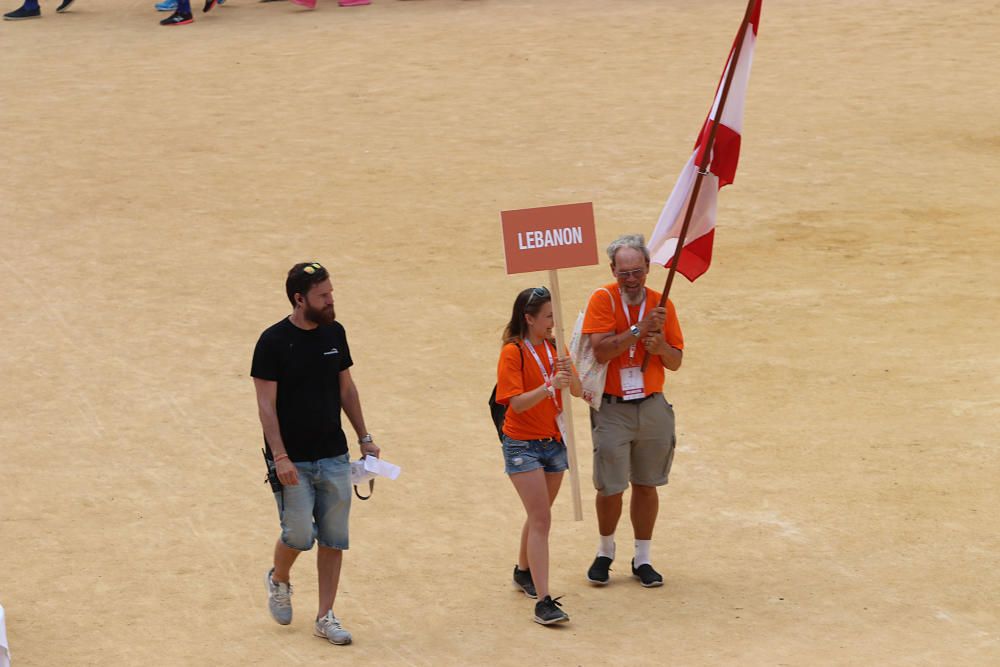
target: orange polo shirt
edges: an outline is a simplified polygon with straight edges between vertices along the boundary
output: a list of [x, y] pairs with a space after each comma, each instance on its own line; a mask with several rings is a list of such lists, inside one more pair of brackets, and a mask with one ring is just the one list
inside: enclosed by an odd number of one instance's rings
[[[613, 283], [604, 287], [607, 291], [599, 289], [592, 294], [585, 314], [582, 332], [586, 334], [599, 333], [619, 334], [629, 329], [618, 284]], [[645, 346], [637, 339], [635, 357], [630, 361], [628, 349], [609, 361], [604, 393], [622, 397], [620, 369], [631, 365], [641, 367], [646, 354]], [[643, 376], [645, 395], [664, 391], [665, 369], [659, 356], [653, 356]], [[668, 344], [678, 349], [683, 349], [683, 338], [674, 306], [668, 298], [665, 308], [666, 314], [663, 335]], [[646, 287], [646, 305], [644, 317], [659, 303], [662, 294]], [[641, 305], [627, 305], [632, 324], [637, 324]]]
[[[528, 348], [529, 343], [523, 342], [523, 356], [516, 343], [507, 343], [502, 348], [497, 369], [497, 402], [503, 405], [508, 405], [511, 398], [532, 390], [545, 382], [542, 373]], [[512, 409], [507, 409], [503, 432], [511, 438], [519, 440], [531, 440], [551, 438], [562, 439], [555, 419], [562, 406], [559, 400], [560, 392], [556, 392], [556, 399], [546, 398], [532, 408], [521, 413], [517, 413]], [[556, 347], [547, 341], [534, 347], [539, 359], [551, 379], [555, 372], [549, 361], [549, 352], [554, 362], [557, 358]]]

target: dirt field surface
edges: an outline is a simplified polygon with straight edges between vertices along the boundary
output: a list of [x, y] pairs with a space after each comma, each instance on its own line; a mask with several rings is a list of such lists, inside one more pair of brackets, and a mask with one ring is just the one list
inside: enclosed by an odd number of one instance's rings
[[[160, 28], [150, 0], [81, 0], [64, 16], [45, 0], [43, 20], [0, 24], [0, 378], [0, 602], [6, 609], [14, 667], [81, 665], [301, 665], [340, 661], [363, 665], [736, 665], [1000, 665], [1000, 500], [998, 268], [1000, 11], [993, 0], [766, 1], [748, 96], [741, 166], [735, 184], [722, 191], [714, 265], [694, 286], [680, 280], [673, 293], [687, 342], [683, 368], [667, 380], [680, 442], [653, 544], [654, 562], [667, 576], [664, 588], [644, 590], [628, 574], [632, 528], [623, 516], [611, 586], [595, 590], [583, 578], [596, 548], [588, 422], [581, 402], [574, 406], [585, 520], [573, 522], [568, 483], [554, 508], [552, 582], [573, 622], [555, 630], [531, 623], [531, 604], [509, 584], [523, 511], [507, 478], [487, 410], [503, 324], [517, 290], [544, 282], [544, 274], [505, 275], [497, 212], [506, 209], [593, 200], [601, 247], [621, 232], [649, 233], [697, 134], [744, 6], [740, 0], [377, 0], [369, 7], [342, 9], [326, 0], [312, 13], [287, 4], [232, 0], [185, 28]], [[356, 503], [337, 612], [354, 635], [354, 646], [338, 648], [310, 635], [317, 586], [311, 553], [294, 570], [296, 617], [287, 628], [269, 620], [262, 581], [277, 532], [276, 508], [265, 484], [249, 364], [258, 333], [288, 313], [282, 280], [293, 262], [316, 259], [332, 267], [338, 316], [348, 330], [368, 425], [403, 476], [377, 485], [374, 500]], [[611, 278], [605, 264], [560, 272], [566, 317], [571, 321], [591, 290]], [[656, 267], [649, 282], [659, 289], [667, 272]]]

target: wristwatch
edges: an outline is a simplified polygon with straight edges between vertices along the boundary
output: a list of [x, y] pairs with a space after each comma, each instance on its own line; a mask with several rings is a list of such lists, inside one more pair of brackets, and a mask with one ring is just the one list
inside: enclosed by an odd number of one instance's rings
[[641, 334], [641, 332], [640, 328], [636, 325], [632, 325], [629, 330], [632, 336], [636, 338], [640, 338]]
[[372, 434], [368, 433], [357, 440], [359, 445], [365, 444], [369, 444], [373, 443], [373, 439]]

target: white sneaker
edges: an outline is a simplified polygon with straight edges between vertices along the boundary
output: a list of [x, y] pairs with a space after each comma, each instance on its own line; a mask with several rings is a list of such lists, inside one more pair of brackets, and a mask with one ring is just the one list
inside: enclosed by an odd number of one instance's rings
[[265, 581], [268, 592], [268, 605], [271, 616], [278, 623], [282, 625], [290, 625], [292, 618], [292, 607], [291, 603], [292, 587], [290, 583], [276, 582], [272, 581], [273, 568], [266, 573]]
[[339, 620], [330, 609], [327, 614], [316, 621], [314, 629], [314, 634], [318, 637], [327, 638], [332, 644], [343, 645], [352, 643], [352, 637], [351, 633], [343, 628]]

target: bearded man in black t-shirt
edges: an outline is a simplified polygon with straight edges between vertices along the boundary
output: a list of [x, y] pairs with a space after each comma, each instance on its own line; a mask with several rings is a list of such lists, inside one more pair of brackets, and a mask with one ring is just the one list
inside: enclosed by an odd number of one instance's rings
[[348, 369], [353, 365], [344, 327], [336, 321], [331, 281], [327, 270], [318, 263], [301, 263], [289, 270], [285, 290], [293, 309], [292, 314], [264, 331], [256, 344], [251, 368], [265, 443], [265, 454], [281, 524], [281, 536], [275, 545], [274, 564], [266, 576], [270, 614], [279, 624], [288, 625], [292, 619], [290, 570], [298, 555], [318, 542], [317, 558], [319, 606], [313, 633], [335, 644], [349, 644], [352, 639], [333, 612], [344, 551], [348, 548], [348, 524], [351, 496], [348, 447], [341, 423], [341, 410], [346, 414], [357, 435], [362, 456], [381, 454], [366, 428], [358, 392]]

